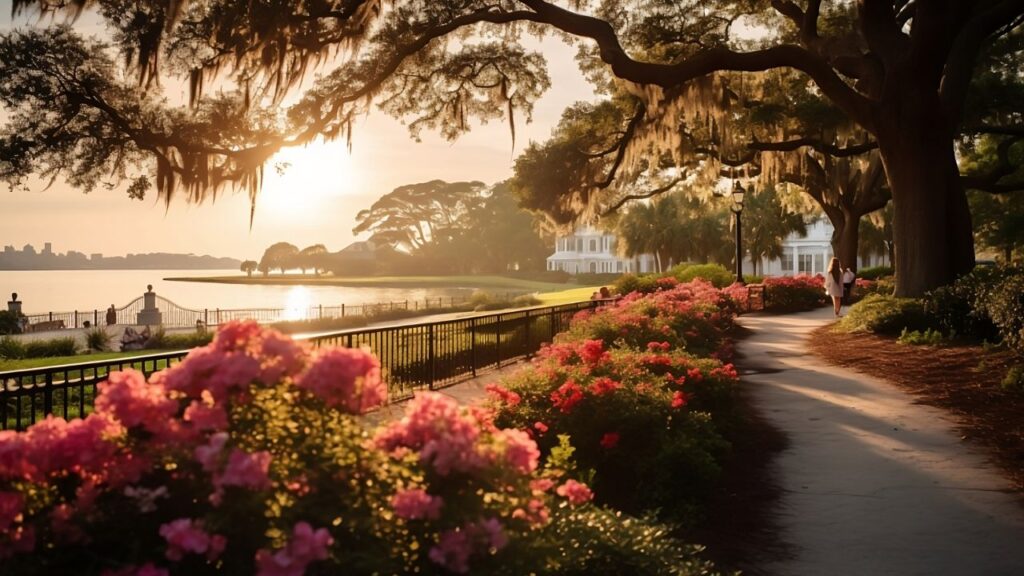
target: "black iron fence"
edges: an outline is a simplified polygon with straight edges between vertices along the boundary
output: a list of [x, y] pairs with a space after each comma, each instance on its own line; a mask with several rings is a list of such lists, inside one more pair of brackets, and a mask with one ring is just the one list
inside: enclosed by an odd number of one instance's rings
[[[553, 307], [537, 307], [429, 323], [332, 332], [306, 337], [316, 347], [325, 346], [368, 347], [379, 357], [391, 400], [406, 399], [417, 390], [441, 388], [475, 376], [480, 371], [495, 368], [533, 353], [567, 327], [575, 313], [593, 308], [595, 302], [581, 302]], [[84, 416], [91, 411], [97, 384], [105, 379], [109, 372], [133, 368], [149, 375], [181, 361], [188, 354], [188, 350], [65, 365], [0, 372], [0, 429], [23, 429], [49, 414], [70, 418]]]
[[[194, 327], [200, 319], [206, 326], [214, 326], [234, 320], [252, 319], [262, 323], [270, 323], [288, 320], [343, 318], [347, 316], [372, 316], [386, 311], [401, 310], [439, 310], [467, 304], [471, 301], [471, 296], [456, 296], [351, 305], [342, 304], [335, 306], [314, 305], [298, 309], [290, 308], [256, 308], [234, 309], [207, 308], [201, 309], [184, 307], [160, 296], [156, 296], [156, 304], [161, 313], [162, 319], [161, 325], [165, 327]], [[24, 315], [27, 331], [67, 329], [102, 325], [108, 323], [107, 310], [94, 309], [30, 314]], [[114, 324], [135, 325], [144, 305], [142, 296], [122, 307], [115, 309]]]

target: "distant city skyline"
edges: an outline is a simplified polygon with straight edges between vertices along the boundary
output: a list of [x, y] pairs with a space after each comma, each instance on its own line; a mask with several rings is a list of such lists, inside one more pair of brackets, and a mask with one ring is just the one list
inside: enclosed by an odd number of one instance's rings
[[[550, 38], [542, 44], [553, 86], [535, 106], [533, 124], [517, 121], [514, 150], [507, 122], [496, 121], [479, 127], [452, 144], [435, 134], [424, 132], [420, 143], [414, 141], [400, 122], [376, 110], [355, 126], [351, 155], [344, 142], [318, 143], [302, 149], [284, 151], [280, 157], [293, 165], [282, 177], [269, 165], [250, 231], [248, 199], [244, 193], [218, 195], [217, 201], [191, 205], [177, 197], [166, 208], [154, 194], [142, 201], [128, 199], [124, 185], [112, 190], [99, 188], [86, 195], [58, 180], [49, 187], [42, 181], [31, 182], [32, 192], [0, 191], [0, 245], [40, 245], [47, 241], [88, 253], [188, 252], [225, 254], [244, 259], [258, 259], [267, 245], [283, 240], [301, 246], [323, 242], [337, 251], [356, 239], [351, 232], [356, 213], [398, 186], [438, 179], [449, 181], [479, 180], [491, 184], [511, 177], [515, 157], [531, 141], [546, 141], [565, 107], [577, 100], [594, 98], [592, 90], [578, 70], [573, 58], [575, 49]], [[36, 20], [21, 16], [12, 24], [9, 0], [0, 0], [0, 33]], [[104, 36], [95, 19], [83, 17], [76, 25], [97, 36]], [[179, 94], [168, 94], [173, 99], [184, 97], [184, 86]]]
[[162, 251], [142, 253], [129, 253], [122, 255], [106, 255], [100, 252], [86, 253], [72, 249], [62, 252], [53, 251], [52, 242], [46, 242], [41, 250], [37, 250], [31, 243], [23, 245], [20, 249], [13, 245], [5, 245], [0, 253], [0, 271], [31, 270], [106, 270], [129, 269], [237, 269], [242, 261], [234, 257], [214, 256], [208, 254], [178, 253]]

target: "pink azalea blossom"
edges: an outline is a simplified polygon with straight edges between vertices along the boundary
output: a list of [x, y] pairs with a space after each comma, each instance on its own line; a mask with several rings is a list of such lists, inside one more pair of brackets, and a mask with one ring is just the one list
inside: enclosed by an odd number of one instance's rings
[[205, 471], [210, 472], [216, 470], [219, 466], [219, 458], [229, 437], [228, 432], [220, 432], [212, 435], [207, 444], [195, 448], [194, 453], [196, 459], [202, 466]]
[[570, 413], [575, 406], [584, 399], [581, 387], [574, 381], [569, 379], [557, 389], [551, 393], [551, 399], [554, 407], [565, 414]]
[[20, 493], [14, 492], [4, 492], [0, 491], [0, 535], [6, 533], [13, 524], [19, 519], [23, 512], [24, 502], [24, 498]]
[[508, 407], [514, 407], [520, 404], [521, 400], [521, 396], [517, 393], [497, 384], [488, 384], [485, 388], [488, 394], [503, 403]]
[[375, 442], [378, 447], [390, 451], [400, 448], [407, 448], [419, 451], [421, 461], [430, 465], [441, 475], [447, 475], [453, 471], [466, 472], [476, 471], [487, 465], [488, 461], [478, 448], [476, 443], [481, 436], [481, 423], [469, 411], [461, 412], [456, 401], [436, 393], [417, 393], [408, 405], [404, 419], [392, 423], [376, 435]]
[[169, 570], [156, 567], [153, 563], [148, 563], [140, 567], [138, 566], [131, 566], [117, 570], [104, 570], [100, 576], [169, 576]]
[[[167, 548], [165, 554], [168, 559], [174, 561], [180, 561], [186, 553], [205, 554], [210, 550], [211, 542], [211, 537], [202, 527], [200, 523], [188, 518], [181, 518], [160, 526], [159, 533], [167, 542]], [[223, 542], [219, 542], [220, 551], [223, 551]]]
[[228, 419], [227, 414], [222, 406], [212, 405], [194, 399], [186, 409], [183, 416], [184, 420], [190, 423], [197, 430], [205, 431], [218, 430], [223, 430], [228, 427]]
[[593, 497], [592, 491], [584, 484], [570, 478], [556, 489], [556, 493], [560, 496], [565, 497], [572, 505], [579, 505], [590, 501]]
[[677, 409], [683, 407], [687, 404], [688, 400], [687, 396], [684, 392], [680, 391], [675, 391], [671, 403], [671, 407]]
[[397, 516], [410, 520], [425, 519], [435, 520], [440, 517], [440, 512], [443, 505], [443, 499], [438, 496], [432, 496], [421, 488], [399, 490], [392, 498], [391, 504]]
[[548, 432], [549, 428], [547, 425], [539, 421], [534, 423], [534, 428], [541, 434]]
[[176, 401], [168, 397], [165, 389], [159, 384], [149, 384], [141, 372], [131, 369], [109, 373], [107, 381], [98, 385], [99, 393], [95, 402], [96, 412], [109, 414], [127, 428], [142, 426], [153, 433], [164, 427], [167, 421], [175, 415], [178, 405]]
[[273, 553], [264, 549], [259, 550], [256, 555], [257, 576], [301, 576], [305, 574], [306, 567], [314, 561], [327, 559], [330, 547], [333, 543], [333, 539], [325, 528], [314, 530], [311, 525], [305, 522], [299, 522], [294, 526], [292, 538], [286, 546]]
[[505, 449], [505, 460], [512, 469], [522, 474], [532, 473], [537, 468], [540, 455], [537, 445], [527, 433], [521, 430], [511, 429], [504, 429], [498, 433], [504, 441]]
[[328, 405], [357, 415], [385, 402], [387, 398], [387, 389], [381, 378], [379, 361], [366, 349], [327, 348], [316, 351], [312, 364], [296, 381], [297, 386], [307, 390], [322, 400]]
[[269, 451], [260, 451], [251, 453], [235, 448], [229, 455], [227, 464], [223, 473], [216, 482], [219, 486], [237, 486], [257, 490], [268, 489], [271, 485], [268, 475], [269, 467], [272, 457]]
[[484, 552], [499, 551], [507, 545], [508, 540], [500, 521], [495, 518], [490, 518], [475, 522], [471, 522], [458, 529], [443, 531], [439, 536], [438, 543], [430, 549], [428, 556], [433, 562], [455, 573], [464, 574], [470, 571], [469, 558], [478, 550]]

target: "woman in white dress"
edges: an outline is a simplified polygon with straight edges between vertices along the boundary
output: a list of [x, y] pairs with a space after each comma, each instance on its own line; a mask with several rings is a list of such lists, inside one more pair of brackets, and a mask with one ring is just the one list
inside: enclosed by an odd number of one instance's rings
[[842, 280], [842, 269], [840, 259], [833, 257], [830, 262], [825, 278], [824, 286], [826, 294], [832, 298], [835, 317], [839, 317], [844, 292], [844, 288]]

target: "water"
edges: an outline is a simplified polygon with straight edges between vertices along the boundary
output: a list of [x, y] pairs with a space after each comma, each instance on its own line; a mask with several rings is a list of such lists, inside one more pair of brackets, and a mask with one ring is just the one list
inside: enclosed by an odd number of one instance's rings
[[119, 308], [143, 294], [151, 283], [155, 292], [181, 306], [194, 309], [285, 308], [321, 305], [325, 306], [352, 305], [383, 302], [421, 301], [430, 299], [466, 296], [473, 290], [464, 288], [427, 288], [421, 289], [356, 287], [243, 285], [164, 281], [168, 277], [191, 277], [237, 275], [237, 270], [54, 270], [50, 271], [0, 271], [0, 309], [6, 309], [5, 304], [12, 292], [17, 292], [25, 314], [37, 314], [49, 312], [104, 310], [112, 304]]

